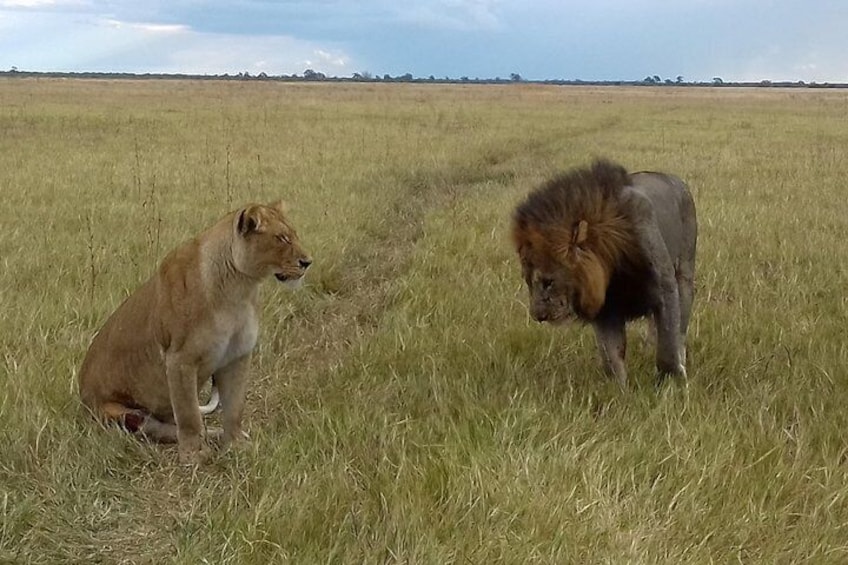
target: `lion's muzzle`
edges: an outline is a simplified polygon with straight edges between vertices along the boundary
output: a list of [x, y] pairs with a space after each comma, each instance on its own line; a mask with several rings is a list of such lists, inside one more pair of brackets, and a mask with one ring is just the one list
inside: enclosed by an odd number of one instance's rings
[[535, 321], [542, 323], [548, 321], [550, 317], [549, 313], [536, 311], [534, 310], [531, 315]]

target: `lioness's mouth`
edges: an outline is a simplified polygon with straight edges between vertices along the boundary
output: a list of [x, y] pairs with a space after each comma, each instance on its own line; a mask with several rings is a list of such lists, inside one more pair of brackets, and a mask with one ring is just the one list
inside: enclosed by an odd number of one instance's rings
[[291, 289], [297, 289], [301, 287], [304, 278], [303, 275], [298, 275], [292, 276], [281, 273], [276, 273], [275, 276], [276, 279]]

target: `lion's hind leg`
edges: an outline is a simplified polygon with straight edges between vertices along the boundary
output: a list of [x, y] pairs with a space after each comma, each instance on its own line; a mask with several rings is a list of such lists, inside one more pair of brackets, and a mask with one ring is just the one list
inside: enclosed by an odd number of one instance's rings
[[131, 408], [116, 402], [108, 402], [100, 407], [100, 414], [105, 423], [114, 423], [130, 433], [139, 434], [151, 440], [162, 443], [177, 443], [177, 428], [175, 424], [163, 422], [141, 409]]
[[694, 260], [690, 261], [682, 261], [675, 274], [677, 283], [680, 306], [680, 352], [681, 362], [685, 367], [686, 361], [686, 340], [688, 328], [691, 317], [694, 293]]

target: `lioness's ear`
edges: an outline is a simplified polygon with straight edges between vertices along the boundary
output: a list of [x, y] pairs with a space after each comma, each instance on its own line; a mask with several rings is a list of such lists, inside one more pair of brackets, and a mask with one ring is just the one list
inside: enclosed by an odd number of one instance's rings
[[240, 234], [245, 235], [253, 231], [257, 231], [260, 226], [261, 221], [260, 219], [260, 215], [256, 206], [251, 206], [241, 211], [238, 218], [237, 229]]
[[282, 213], [282, 214], [287, 215], [289, 211], [289, 206], [284, 200], [280, 199], [275, 201], [268, 204], [267, 206], [275, 209]]
[[574, 228], [573, 232], [572, 241], [573, 244], [578, 246], [585, 242], [588, 236], [588, 223], [584, 220], [580, 220]]

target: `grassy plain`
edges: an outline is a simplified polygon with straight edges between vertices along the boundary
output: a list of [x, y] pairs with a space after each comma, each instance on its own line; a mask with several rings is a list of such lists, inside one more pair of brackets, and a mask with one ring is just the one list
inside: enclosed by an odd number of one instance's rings
[[[261, 83], [0, 80], [0, 562], [23, 563], [783, 563], [848, 561], [848, 304], [844, 294], [848, 262], [848, 92], [798, 90], [560, 88], [535, 86], [313, 85]], [[248, 401], [252, 445], [193, 470], [178, 466], [174, 448], [150, 445], [91, 423], [77, 402], [75, 375], [89, 341], [106, 316], [150, 273], [166, 251], [243, 202], [288, 199], [300, 235], [316, 259], [307, 287], [293, 294], [269, 281], [263, 288], [263, 322]], [[689, 381], [655, 389], [650, 349], [633, 328], [629, 352], [630, 390], [623, 392], [602, 377], [589, 328], [552, 329], [528, 321], [525, 292], [507, 235], [511, 209], [525, 193], [554, 171], [583, 163], [600, 154], [633, 168], [672, 171], [691, 183], [701, 226], [694, 319], [689, 338]]]

